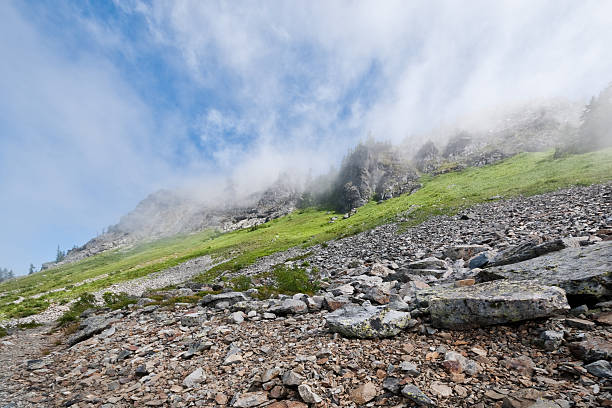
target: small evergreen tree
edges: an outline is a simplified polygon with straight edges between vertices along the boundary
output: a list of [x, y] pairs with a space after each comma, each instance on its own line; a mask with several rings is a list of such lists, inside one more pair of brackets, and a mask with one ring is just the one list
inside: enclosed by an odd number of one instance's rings
[[56, 258], [55, 262], [59, 262], [63, 260], [65, 257], [66, 253], [60, 249], [60, 246], [58, 245], [56, 253]]
[[35, 268], [33, 264], [31, 263], [29, 267], [28, 275], [30, 275], [34, 273], [35, 272]]

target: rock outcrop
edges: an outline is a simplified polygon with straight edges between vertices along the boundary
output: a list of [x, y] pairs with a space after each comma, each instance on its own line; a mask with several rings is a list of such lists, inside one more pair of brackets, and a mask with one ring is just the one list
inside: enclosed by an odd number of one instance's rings
[[505, 281], [495, 281], [466, 287], [435, 291], [429, 299], [429, 310], [434, 326], [453, 329], [468, 329], [481, 326], [515, 322], [542, 317], [547, 317], [559, 312], [569, 309], [565, 293], [561, 288], [546, 286], [530, 281], [513, 282]]
[[410, 313], [392, 310], [383, 306], [360, 306], [351, 304], [343, 307], [325, 316], [326, 321], [329, 328], [332, 332], [337, 332], [349, 337], [353, 337], [365, 339], [372, 338], [381, 338], [394, 336], [409, 325], [410, 321]]
[[543, 284], [559, 286], [565, 290], [569, 297], [580, 297], [582, 302], [609, 299], [612, 295], [612, 241], [596, 243], [585, 247], [568, 248], [528, 260], [499, 267], [485, 269], [478, 274], [479, 278], [484, 281], [489, 281], [497, 279], [507, 279], [515, 281], [532, 280]]

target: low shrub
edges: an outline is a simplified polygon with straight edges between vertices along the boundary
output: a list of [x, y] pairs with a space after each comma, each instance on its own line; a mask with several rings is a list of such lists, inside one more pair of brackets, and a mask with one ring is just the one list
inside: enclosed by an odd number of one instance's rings
[[288, 294], [290, 295], [298, 293], [312, 294], [318, 290], [318, 284], [309, 274], [304, 268], [295, 267], [291, 268], [283, 265], [284, 266], [277, 266], [273, 271], [273, 277], [275, 281], [275, 289], [280, 293]]
[[106, 292], [102, 295], [105, 305], [106, 306], [114, 310], [120, 309], [126, 307], [131, 304], [137, 303], [137, 298], [131, 296], [124, 292], [118, 293]]
[[80, 316], [85, 310], [90, 309], [94, 309], [98, 308], [94, 295], [86, 292], [81, 295], [78, 300], [73, 303], [68, 311], [58, 318], [57, 322], [60, 327], [62, 327], [79, 320]]
[[239, 276], [232, 279], [232, 286], [233, 290], [243, 292], [241, 291], [246, 291], [251, 288], [252, 284], [251, 278], [247, 276]]
[[29, 321], [31, 322], [20, 323], [16, 326], [19, 328], [22, 329], [29, 329], [38, 327], [43, 325], [40, 323], [38, 323], [34, 321]]

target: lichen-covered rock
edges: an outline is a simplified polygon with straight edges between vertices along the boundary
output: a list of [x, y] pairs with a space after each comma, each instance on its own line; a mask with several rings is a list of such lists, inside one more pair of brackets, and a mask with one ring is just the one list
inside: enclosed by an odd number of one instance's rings
[[522, 280], [535, 280], [542, 284], [558, 286], [564, 289], [569, 296], [586, 296], [598, 299], [606, 299], [612, 297], [612, 241], [607, 241], [585, 247], [573, 248], [567, 248], [557, 252], [551, 253], [532, 259], [509, 265], [487, 269], [479, 273], [478, 278], [484, 281], [489, 281], [497, 279]]
[[402, 395], [406, 398], [417, 404], [419, 406], [432, 407], [436, 407], [436, 403], [433, 401], [418, 388], [414, 385], [406, 385], [401, 391]]
[[273, 306], [268, 309], [268, 312], [273, 313], [277, 315], [282, 315], [293, 314], [304, 313], [308, 312], [308, 308], [306, 303], [300, 300], [294, 299], [284, 299], [280, 304]]
[[438, 290], [429, 299], [429, 309], [433, 323], [437, 327], [456, 329], [465, 329], [489, 325], [513, 322], [549, 316], [561, 310], [569, 309], [565, 293], [562, 289], [527, 281], [521, 282], [495, 281], [466, 287]]
[[397, 335], [399, 332], [408, 326], [411, 317], [409, 313], [390, 309], [383, 306], [362, 306], [350, 304], [324, 316], [330, 331], [339, 333], [348, 337], [365, 338], [390, 337]]
[[91, 316], [86, 319], [80, 323], [79, 330], [73, 335], [68, 339], [68, 344], [72, 346], [91, 337], [96, 334], [101, 333], [105, 329], [111, 325], [116, 319], [110, 318], [106, 316]]

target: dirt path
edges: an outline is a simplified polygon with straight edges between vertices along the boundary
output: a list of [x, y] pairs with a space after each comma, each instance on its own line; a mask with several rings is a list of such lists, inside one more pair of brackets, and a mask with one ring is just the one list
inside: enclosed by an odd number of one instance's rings
[[[41, 365], [63, 346], [56, 346], [56, 341], [60, 339], [62, 333], [49, 334], [50, 325], [30, 329], [17, 331], [11, 335], [4, 337], [0, 340], [0, 407], [5, 408], [11, 408], [37, 406], [37, 401], [30, 393], [36, 389], [46, 387], [47, 383], [36, 386], [36, 382], [26, 385], [17, 379], [22, 378], [24, 372], [30, 371], [30, 378], [34, 379], [38, 376], [34, 370], [46, 370]], [[28, 360], [30, 363], [28, 368]]]

